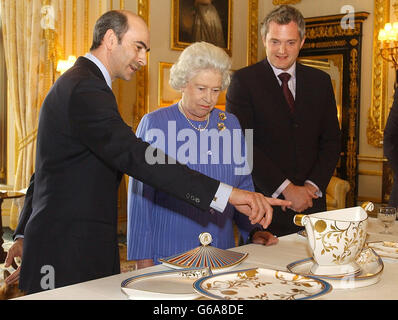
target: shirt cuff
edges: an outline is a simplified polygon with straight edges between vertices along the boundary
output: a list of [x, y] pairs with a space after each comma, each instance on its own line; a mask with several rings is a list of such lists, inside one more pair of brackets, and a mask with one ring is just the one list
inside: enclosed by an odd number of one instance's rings
[[272, 195], [272, 198], [278, 198], [279, 196], [284, 190], [291, 182], [289, 179], [286, 179], [280, 186]]
[[210, 205], [210, 207], [217, 211], [222, 212], [224, 211], [226, 207], [233, 188], [231, 188], [233, 187], [226, 184], [222, 183], [221, 182], [214, 197]]
[[17, 239], [22, 238], [23, 240], [24, 236], [25, 235], [18, 234], [16, 235], [15, 236], [13, 240], [16, 241]]
[[317, 190], [315, 193], [318, 197], [322, 197], [323, 195], [323, 194], [319, 188], [316, 184], [309, 180], [306, 180], [305, 183], [308, 183], [314, 186]]

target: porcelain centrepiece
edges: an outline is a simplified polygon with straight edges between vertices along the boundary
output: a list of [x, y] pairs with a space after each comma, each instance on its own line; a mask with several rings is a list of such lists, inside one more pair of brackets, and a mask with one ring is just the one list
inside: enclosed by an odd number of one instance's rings
[[[294, 218], [295, 225], [305, 226], [308, 242], [313, 256], [314, 262], [310, 268], [310, 272], [315, 275], [354, 275], [360, 272], [360, 267], [355, 260], [360, 253], [365, 243], [368, 218], [367, 212], [361, 207], [356, 207], [317, 213], [309, 215], [297, 214]], [[372, 204], [364, 208], [369, 211]]]
[[200, 246], [186, 252], [181, 253], [168, 257], [159, 259], [162, 264], [168, 267], [176, 269], [209, 267], [215, 273], [228, 270], [240, 264], [243, 260], [247, 258], [248, 254], [234, 251], [221, 249], [211, 246], [212, 238], [211, 233], [204, 232], [199, 235]]

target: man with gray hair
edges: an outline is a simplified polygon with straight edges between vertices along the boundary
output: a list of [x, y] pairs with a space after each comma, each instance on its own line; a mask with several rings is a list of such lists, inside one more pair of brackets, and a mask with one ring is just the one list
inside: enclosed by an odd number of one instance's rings
[[256, 190], [268, 196], [290, 200], [293, 204], [287, 208], [275, 208], [272, 222], [267, 230], [279, 236], [295, 232], [300, 229], [293, 224], [293, 217], [296, 212], [312, 213], [326, 210], [325, 191], [338, 161], [340, 150], [340, 132], [333, 88], [329, 75], [322, 71], [302, 65], [296, 61], [305, 40], [305, 22], [301, 13], [292, 6], [283, 5], [271, 11], [262, 22], [261, 33], [267, 56], [264, 60], [235, 72], [227, 93], [226, 110], [237, 115], [243, 129], [254, 129], [253, 178]]

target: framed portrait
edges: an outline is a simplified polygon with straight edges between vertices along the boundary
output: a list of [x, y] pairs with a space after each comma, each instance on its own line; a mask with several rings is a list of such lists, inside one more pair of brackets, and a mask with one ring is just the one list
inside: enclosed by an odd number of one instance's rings
[[232, 29], [232, 0], [172, 0], [172, 12], [171, 49], [176, 50], [182, 50], [193, 42], [204, 41], [211, 43], [225, 49], [228, 54], [231, 55]]
[[[181, 98], [181, 93], [172, 88], [169, 83], [170, 73], [170, 69], [174, 63], [164, 62], [159, 62], [158, 85], [158, 107], [162, 107], [169, 106], [173, 104], [178, 102]], [[216, 107], [222, 110], [225, 110], [226, 96], [226, 89], [220, 93], [219, 98], [217, 102]]]

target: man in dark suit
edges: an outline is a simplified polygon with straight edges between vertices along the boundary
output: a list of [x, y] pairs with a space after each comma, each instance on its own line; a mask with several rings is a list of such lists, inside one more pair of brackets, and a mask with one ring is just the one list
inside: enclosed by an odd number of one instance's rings
[[397, 208], [398, 206], [398, 90], [395, 89], [394, 99], [387, 121], [384, 131], [384, 135], [383, 144], [384, 153], [388, 160], [388, 162], [393, 171], [394, 177], [394, 181], [389, 200], [389, 206]]
[[268, 196], [285, 198], [292, 201], [290, 208], [275, 208], [273, 219], [268, 231], [280, 236], [298, 231], [300, 228], [293, 224], [293, 217], [296, 212], [312, 213], [326, 210], [325, 191], [337, 163], [340, 151], [340, 131], [337, 116], [336, 105], [330, 77], [320, 70], [304, 66], [295, 61], [305, 40], [305, 22], [301, 13], [293, 7], [284, 5], [275, 9], [267, 15], [263, 22], [261, 33], [267, 56], [264, 60], [235, 72], [227, 93], [226, 110], [235, 114], [240, 121], [242, 129], [253, 129], [254, 138], [253, 165], [253, 179], [257, 190]]
[[[111, 90], [111, 83], [116, 78], [130, 80], [135, 72], [146, 63], [146, 55], [149, 48], [149, 31], [144, 21], [138, 16], [127, 11], [110, 11], [99, 18], [94, 29], [93, 44], [88, 55], [78, 59], [73, 67], [59, 78], [48, 93], [40, 112], [37, 141], [36, 166], [30, 190], [31, 205], [24, 206], [16, 232], [18, 238], [11, 249], [7, 258], [8, 265], [15, 256], [22, 255], [20, 274], [20, 288], [28, 293], [32, 293], [111, 275], [120, 272], [117, 238], [117, 193], [121, 177], [125, 173], [204, 210], [212, 208], [222, 212], [228, 201], [253, 221], [267, 227], [272, 217], [272, 204], [276, 205], [284, 203], [268, 199], [262, 195], [233, 188], [192, 170], [165, 156], [166, 164], [150, 164], [145, 159], [146, 154], [160, 154], [161, 150], [155, 150], [136, 136], [120, 117], [115, 98]], [[18, 270], [13, 279], [18, 277]]]

